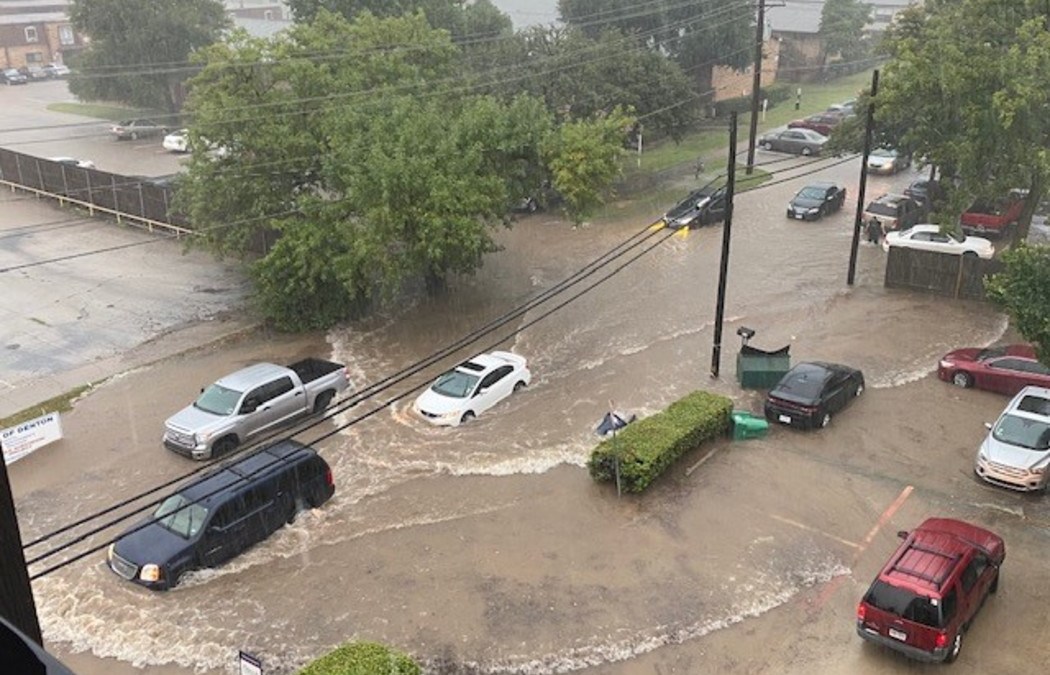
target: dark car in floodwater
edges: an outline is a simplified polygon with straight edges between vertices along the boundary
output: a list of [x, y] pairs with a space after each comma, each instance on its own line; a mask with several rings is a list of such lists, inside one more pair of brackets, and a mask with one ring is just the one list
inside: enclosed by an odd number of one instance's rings
[[832, 415], [842, 410], [855, 398], [860, 396], [864, 389], [864, 377], [860, 370], [844, 365], [822, 362], [802, 362], [790, 369], [769, 393], [764, 405], [765, 417], [771, 421], [805, 429], [825, 427], [830, 423]]
[[725, 221], [726, 212], [726, 188], [706, 186], [692, 192], [662, 216], [662, 221], [668, 228], [677, 229], [689, 226], [696, 227]]
[[842, 208], [847, 193], [845, 187], [832, 182], [816, 182], [808, 185], [800, 190], [789, 203], [787, 209], [787, 218], [814, 221]]
[[334, 483], [329, 465], [311, 448], [293, 440], [285, 440], [253, 452], [203, 476], [162, 501], [152, 516], [126, 530], [108, 550], [108, 566], [122, 578], [156, 590], [167, 590], [177, 585], [182, 574], [197, 569], [217, 567], [238, 555], [292, 521], [300, 510], [319, 507], [334, 495]]

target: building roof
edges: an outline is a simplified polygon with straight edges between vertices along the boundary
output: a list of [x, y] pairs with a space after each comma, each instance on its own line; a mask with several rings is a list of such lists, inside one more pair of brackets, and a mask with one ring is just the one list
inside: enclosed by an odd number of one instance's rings
[[784, 6], [772, 6], [767, 8], [767, 19], [773, 32], [790, 33], [817, 34], [819, 30], [823, 5], [807, 2], [803, 3], [786, 0]]
[[271, 38], [280, 32], [294, 25], [294, 22], [287, 20], [272, 20], [240, 17], [234, 16], [231, 18], [235, 26], [246, 30], [252, 37], [261, 38]]
[[32, 13], [8, 14], [0, 14], [0, 25], [38, 24], [43, 23], [68, 23], [69, 20], [67, 12], [34, 12]]

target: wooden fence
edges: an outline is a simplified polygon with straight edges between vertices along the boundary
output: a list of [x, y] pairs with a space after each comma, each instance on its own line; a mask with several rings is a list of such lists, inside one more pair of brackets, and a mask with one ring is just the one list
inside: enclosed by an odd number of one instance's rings
[[974, 299], [985, 299], [984, 277], [1001, 271], [1002, 263], [996, 259], [986, 260], [971, 256], [963, 256], [898, 247], [890, 247], [885, 274], [884, 286], [894, 288], [905, 288], [930, 292], [955, 298]]

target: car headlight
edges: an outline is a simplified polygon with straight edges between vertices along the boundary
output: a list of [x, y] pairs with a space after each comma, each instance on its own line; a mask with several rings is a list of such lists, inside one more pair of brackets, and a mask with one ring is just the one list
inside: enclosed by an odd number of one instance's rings
[[987, 455], [982, 451], [979, 451], [978, 456], [978, 462], [983, 463], [987, 463], [988, 459]]
[[141, 580], [149, 582], [155, 582], [160, 580], [161, 576], [161, 572], [160, 567], [156, 564], [146, 564], [141, 568], [139, 576]]
[[202, 433], [197, 433], [193, 435], [197, 443], [203, 443], [208, 441], [212, 436], [214, 432], [206, 432]]
[[1047, 468], [1046, 466], [1040, 466], [1042, 467], [1037, 467], [1030, 469], [1030, 473], [1034, 475], [1042, 475], [1046, 472]]
[[438, 416], [442, 419], [449, 419], [456, 418], [460, 413], [457, 411], [450, 411]]
[[951, 367], [952, 366], [952, 362], [947, 360], [942, 359], [939, 363], [939, 367], [946, 369]]
[[819, 208], [818, 207], [814, 207], [807, 210], [807, 213], [812, 214], [814, 214], [819, 212]]

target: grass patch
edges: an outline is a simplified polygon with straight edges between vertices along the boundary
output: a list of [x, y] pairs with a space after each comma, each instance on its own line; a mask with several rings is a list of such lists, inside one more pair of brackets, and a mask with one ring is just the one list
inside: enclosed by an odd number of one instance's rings
[[66, 412], [71, 411], [75, 400], [93, 388], [96, 383], [89, 383], [80, 386], [70, 391], [25, 409], [7, 417], [0, 419], [0, 429], [10, 428], [26, 421], [37, 418], [50, 412]]
[[74, 102], [58, 102], [47, 105], [47, 110], [64, 113], [96, 118], [113, 121], [120, 121], [136, 117], [149, 116], [150, 112], [137, 109], [113, 105], [80, 103]]

